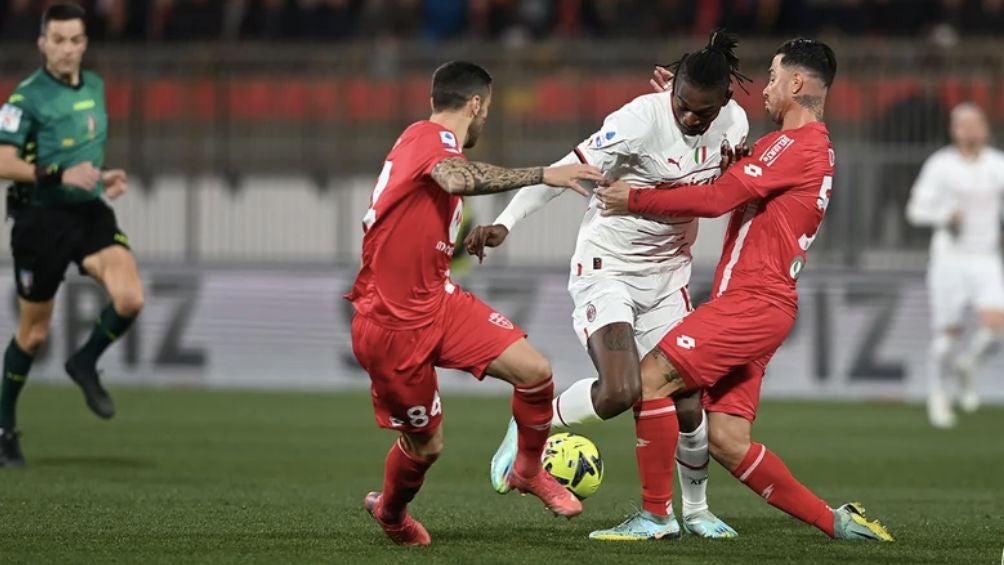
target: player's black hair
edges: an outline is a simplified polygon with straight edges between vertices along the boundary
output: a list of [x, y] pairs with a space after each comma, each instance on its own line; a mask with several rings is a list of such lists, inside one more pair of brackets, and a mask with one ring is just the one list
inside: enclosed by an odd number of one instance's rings
[[837, 69], [837, 64], [834, 52], [828, 45], [816, 40], [804, 38], [797, 38], [788, 41], [781, 45], [774, 54], [784, 55], [780, 63], [784, 66], [798, 66], [817, 76], [828, 88], [832, 85]]
[[431, 98], [434, 112], [460, 109], [475, 95], [487, 96], [490, 90], [492, 82], [492, 77], [485, 69], [473, 63], [462, 61], [452, 61], [442, 65], [433, 74]]
[[735, 53], [738, 42], [737, 37], [720, 28], [713, 31], [706, 46], [697, 52], [686, 53], [678, 60], [665, 66], [678, 77], [685, 78], [688, 83], [702, 89], [719, 88], [730, 93], [733, 80], [748, 94], [744, 84], [752, 80], [739, 72], [739, 59]]
[[79, 19], [86, 24], [86, 10], [81, 6], [74, 3], [57, 3], [48, 7], [44, 12], [41, 21], [40, 32], [43, 36], [46, 32], [48, 25], [51, 21], [67, 21]]

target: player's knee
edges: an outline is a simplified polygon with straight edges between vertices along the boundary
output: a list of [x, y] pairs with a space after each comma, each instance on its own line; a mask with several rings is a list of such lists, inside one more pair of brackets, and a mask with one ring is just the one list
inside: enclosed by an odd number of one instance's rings
[[440, 456], [444, 448], [444, 441], [442, 433], [437, 433], [421, 437], [417, 441], [413, 435], [410, 444], [410, 450], [412, 455], [429, 463], [436, 461]]
[[641, 381], [641, 399], [648, 400], [665, 397], [666, 395], [663, 389], [666, 381], [659, 375], [654, 372], [643, 370], [641, 372], [640, 383]]
[[698, 428], [701, 424], [703, 419], [703, 408], [701, 403], [699, 390], [690, 393], [686, 393], [674, 397], [675, 404], [677, 409], [677, 416], [681, 432], [688, 433], [692, 432]]
[[113, 306], [118, 314], [125, 317], [134, 317], [138, 315], [144, 306], [145, 301], [142, 288], [137, 288], [118, 292], [113, 298]]
[[597, 415], [603, 419], [610, 419], [626, 411], [634, 406], [641, 397], [641, 386], [640, 379], [636, 378], [623, 379], [617, 383], [611, 383], [612, 379], [601, 379], [594, 400], [594, 408]]
[[725, 427], [711, 425], [709, 429], [708, 439], [709, 443], [709, 453], [714, 459], [731, 471], [738, 467], [748, 451], [752, 440], [744, 434], [738, 433]]
[[20, 348], [28, 353], [33, 354], [41, 348], [48, 336], [49, 332], [49, 323], [34, 323], [18, 329], [17, 341]]
[[546, 380], [552, 376], [552, 368], [550, 362], [542, 356], [538, 355], [529, 365], [526, 372], [526, 384], [530, 385], [540, 383]]

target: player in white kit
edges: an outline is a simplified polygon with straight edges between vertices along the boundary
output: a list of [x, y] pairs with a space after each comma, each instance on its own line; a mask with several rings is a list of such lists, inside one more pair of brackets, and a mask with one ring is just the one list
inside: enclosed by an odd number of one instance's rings
[[[952, 385], [958, 386], [960, 408], [969, 413], [978, 408], [978, 398], [972, 380], [973, 372], [1004, 336], [1004, 271], [999, 243], [1004, 195], [1004, 153], [988, 146], [989, 128], [984, 111], [970, 102], [955, 107], [951, 113], [951, 135], [953, 144], [938, 151], [927, 159], [912, 189], [906, 215], [912, 224], [934, 227], [927, 279], [934, 337], [930, 351], [929, 385], [927, 405], [930, 422], [937, 427], [955, 426], [955, 416], [952, 406]], [[964, 315], [970, 306], [979, 314], [979, 327], [966, 344], [962, 342]]]
[[[687, 288], [691, 274], [691, 247], [697, 235], [697, 219], [680, 217], [665, 222], [625, 216], [602, 217], [593, 197], [582, 221], [571, 265], [569, 288], [574, 303], [573, 326], [597, 369], [600, 377], [580, 380], [556, 398], [553, 428], [609, 419], [634, 406], [638, 433], [638, 457], [659, 458], [661, 476], [642, 477], [643, 509], [618, 528], [591, 533], [593, 539], [637, 540], [676, 537], [682, 532], [671, 508], [674, 454], [645, 453], [645, 434], [676, 432], [677, 415], [682, 432], [676, 456], [681, 476], [684, 528], [702, 537], [735, 537], [735, 531], [709, 512], [706, 499], [707, 463], [707, 426], [698, 395], [675, 405], [671, 398], [641, 399], [639, 358], [653, 349], [665, 333], [692, 309]], [[558, 163], [588, 163], [602, 170], [608, 178], [623, 179], [637, 186], [710, 183], [721, 174], [723, 152], [728, 156], [745, 143], [749, 127], [745, 111], [731, 99], [731, 80], [747, 80], [738, 71], [734, 37], [717, 31], [704, 49], [684, 56], [674, 68], [676, 76], [671, 90], [640, 96], [607, 117], [602, 127]], [[481, 256], [485, 247], [499, 246], [517, 223], [560, 194], [543, 185], [520, 190], [492, 226], [477, 227], [466, 240], [469, 252]], [[496, 491], [505, 492], [504, 480], [516, 435], [508, 434], [492, 463], [492, 478]]]

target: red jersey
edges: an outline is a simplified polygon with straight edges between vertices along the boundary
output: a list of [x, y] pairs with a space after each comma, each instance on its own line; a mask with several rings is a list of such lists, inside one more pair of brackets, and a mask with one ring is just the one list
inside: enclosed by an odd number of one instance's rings
[[449, 278], [449, 268], [462, 219], [463, 197], [448, 194], [431, 176], [432, 169], [443, 159], [463, 157], [454, 132], [430, 121], [420, 121], [409, 126], [398, 139], [388, 155], [371, 197], [370, 207], [364, 218], [361, 267], [352, 289], [345, 297], [352, 302], [357, 313], [388, 329], [413, 329], [432, 323], [447, 294], [455, 289]]
[[807, 260], [807, 253], [817, 233], [830, 199], [834, 161], [834, 154], [826, 125], [820, 122], [813, 122], [797, 129], [778, 131], [764, 136], [757, 141], [750, 156], [730, 168], [722, 177], [732, 177], [758, 198], [736, 209], [731, 217], [712, 291], [714, 296], [720, 296], [727, 291], [741, 290], [759, 295], [778, 305], [797, 309], [796, 281]]

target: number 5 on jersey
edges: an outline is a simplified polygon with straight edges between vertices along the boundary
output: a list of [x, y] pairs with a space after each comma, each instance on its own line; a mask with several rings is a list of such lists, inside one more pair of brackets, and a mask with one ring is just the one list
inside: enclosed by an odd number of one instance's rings
[[375, 222], [377, 218], [375, 209], [377, 202], [388, 184], [393, 165], [392, 161], [385, 161], [383, 168], [379, 176], [372, 195], [370, 206], [363, 219], [363, 228], [364, 232], [368, 231]]
[[[829, 205], [832, 188], [832, 176], [824, 176], [820, 189], [816, 203], [818, 209], [825, 213]], [[803, 251], [808, 251], [814, 240], [818, 234], [818, 227], [817, 231], [811, 235], [805, 234], [799, 238], [799, 245]]]

